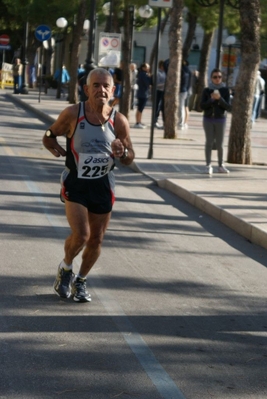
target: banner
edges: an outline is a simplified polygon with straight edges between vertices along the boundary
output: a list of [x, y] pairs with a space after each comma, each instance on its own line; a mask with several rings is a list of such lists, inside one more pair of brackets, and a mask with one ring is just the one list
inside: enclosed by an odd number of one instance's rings
[[6, 62], [2, 63], [2, 71], [8, 72], [12, 72], [12, 69], [13, 65], [8, 63], [4, 63]]

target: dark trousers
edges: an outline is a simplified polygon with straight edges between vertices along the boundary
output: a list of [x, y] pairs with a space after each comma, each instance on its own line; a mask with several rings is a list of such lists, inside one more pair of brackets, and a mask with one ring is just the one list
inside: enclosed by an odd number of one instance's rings
[[164, 91], [157, 90], [156, 96], [155, 113], [155, 123], [156, 123], [160, 114], [161, 111], [162, 113], [162, 118], [164, 122]]

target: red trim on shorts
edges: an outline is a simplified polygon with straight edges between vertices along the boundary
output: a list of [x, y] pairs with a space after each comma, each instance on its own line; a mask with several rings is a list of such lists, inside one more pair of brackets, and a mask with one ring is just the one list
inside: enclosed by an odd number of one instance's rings
[[114, 192], [111, 190], [110, 189], [111, 195], [111, 199], [112, 207], [114, 204], [116, 199], [115, 196]]
[[64, 199], [68, 200], [68, 196], [66, 194], [66, 189], [64, 185], [64, 182], [61, 188], [61, 195]]

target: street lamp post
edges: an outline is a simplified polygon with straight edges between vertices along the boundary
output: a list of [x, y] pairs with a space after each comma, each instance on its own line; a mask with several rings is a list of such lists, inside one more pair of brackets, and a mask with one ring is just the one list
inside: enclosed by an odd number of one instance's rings
[[148, 159], [152, 159], [153, 157], [153, 150], [154, 132], [154, 128], [156, 111], [156, 107], [157, 85], [157, 75], [158, 61], [158, 57], [160, 44], [160, 40], [161, 12], [161, 7], [159, 7], [158, 10], [157, 32], [156, 41], [156, 49], [154, 62], [153, 75], [152, 97], [152, 105], [151, 120], [150, 141], [148, 155]]
[[220, 68], [220, 64], [221, 50], [222, 42], [223, 24], [224, 10], [224, 6], [227, 5], [231, 6], [233, 8], [238, 9], [240, 5], [240, 0], [195, 0], [199, 5], [205, 7], [209, 7], [218, 4], [220, 5], [219, 19], [218, 28], [217, 51], [216, 49], [216, 68]]
[[[61, 47], [60, 56], [60, 63], [58, 80], [57, 93], [56, 98], [61, 98], [62, 77], [63, 64], [64, 60], [65, 38], [65, 32], [63, 32], [63, 36], [61, 42], [61, 44], [60, 49]], [[67, 20], [63, 17], [59, 18], [58, 18], [56, 22], [57, 27], [64, 29], [66, 28], [68, 24]]]
[[24, 35], [23, 54], [22, 60], [23, 64], [23, 72], [22, 76], [23, 80], [21, 91], [21, 94], [28, 94], [28, 88], [27, 90], [28, 85], [27, 72], [27, 68], [28, 62], [27, 57], [28, 39], [28, 29], [29, 25], [27, 20], [24, 25]]
[[86, 75], [87, 76], [90, 71], [96, 68], [94, 57], [95, 41], [95, 32], [96, 12], [96, 0], [91, 0], [90, 5], [90, 18], [88, 43], [87, 56], [84, 67], [85, 67]]
[[95, 35], [96, 13], [96, 2], [95, 0], [91, 0], [90, 7], [90, 18], [89, 20], [85, 20], [84, 29], [89, 31], [88, 32], [88, 38], [87, 57], [84, 66], [85, 72], [84, 76], [80, 79], [81, 83], [81, 90], [80, 97], [81, 101], [86, 101], [87, 97], [83, 89], [83, 85], [86, 84], [86, 78], [90, 71], [96, 68], [94, 57], [95, 41]]
[[113, 2], [112, 0], [109, 2], [105, 3], [102, 7], [103, 13], [110, 18], [108, 18], [107, 32], [112, 33], [113, 29]]
[[233, 45], [235, 44], [236, 40], [235, 36], [231, 35], [226, 38], [225, 43], [228, 48], [227, 68], [227, 75], [226, 82], [226, 86], [228, 86], [230, 72], [231, 56], [231, 50]]

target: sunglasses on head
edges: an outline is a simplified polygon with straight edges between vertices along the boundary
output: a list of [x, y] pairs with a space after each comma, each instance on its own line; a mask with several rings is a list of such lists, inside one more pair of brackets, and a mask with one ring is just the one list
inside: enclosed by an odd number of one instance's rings
[[214, 79], [221, 79], [222, 77], [222, 75], [215, 75], [211, 77]]

